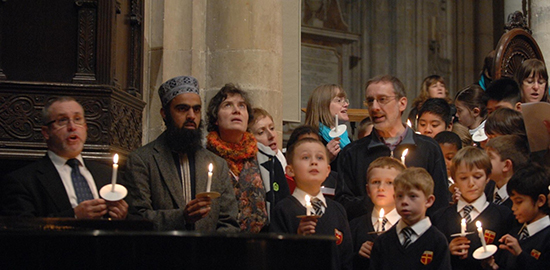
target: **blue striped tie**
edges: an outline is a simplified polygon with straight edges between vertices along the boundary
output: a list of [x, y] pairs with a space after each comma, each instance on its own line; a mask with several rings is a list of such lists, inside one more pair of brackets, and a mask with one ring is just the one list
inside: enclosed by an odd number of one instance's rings
[[68, 159], [66, 163], [72, 168], [71, 175], [72, 180], [77, 199], [77, 203], [80, 204], [82, 201], [94, 199], [92, 193], [88, 184], [86, 180], [80, 172], [79, 167], [80, 162], [78, 160], [73, 158], [74, 159]]

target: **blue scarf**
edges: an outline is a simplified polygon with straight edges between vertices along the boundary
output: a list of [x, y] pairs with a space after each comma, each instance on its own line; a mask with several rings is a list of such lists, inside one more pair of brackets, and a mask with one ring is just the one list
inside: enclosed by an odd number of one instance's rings
[[[325, 124], [320, 123], [319, 130], [320, 134], [324, 140], [328, 142], [332, 140], [333, 139], [329, 134], [329, 133], [331, 129], [324, 125]], [[351, 142], [349, 138], [347, 130], [346, 130], [343, 134], [339, 136], [340, 138], [339, 144], [340, 142], [340, 148], [342, 149]]]

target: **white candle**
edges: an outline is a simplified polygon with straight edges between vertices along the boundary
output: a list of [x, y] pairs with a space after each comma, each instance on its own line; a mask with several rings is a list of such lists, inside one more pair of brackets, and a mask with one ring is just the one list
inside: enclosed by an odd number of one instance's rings
[[412, 128], [412, 125], [410, 120], [406, 120], [408, 121], [406, 123], [409, 128]]
[[312, 214], [310, 213], [314, 211], [313, 210], [310, 200], [310, 196], [308, 195], [305, 196], [306, 206], [306, 215], [309, 216]]
[[465, 236], [466, 228], [466, 220], [463, 218], [461, 221], [461, 236]]
[[377, 231], [380, 232], [382, 231], [382, 224], [384, 216], [384, 210], [382, 207], [379, 213], [378, 226]]
[[117, 155], [119, 154], [115, 154], [113, 158], [113, 164], [112, 179], [111, 184], [112, 182], [112, 187], [111, 192], [114, 192], [115, 190], [116, 183], [117, 179], [118, 163], [119, 156]]
[[208, 167], [209, 172], [208, 173], [208, 179], [207, 183], [206, 192], [210, 192], [211, 188], [212, 177], [213, 173], [212, 174], [213, 169], [213, 165], [211, 162]]
[[335, 131], [337, 134], [338, 130], [338, 125], [339, 127], [338, 118], [338, 114], [335, 114]]
[[478, 234], [480, 238], [482, 245], [484, 249], [484, 252], [487, 252], [486, 243], [484, 236], [483, 231], [482, 225], [480, 221], [477, 221], [476, 224], [478, 232]]
[[402, 154], [401, 159], [402, 162], [405, 166], [405, 158], [408, 153], [408, 148], [404, 150]]

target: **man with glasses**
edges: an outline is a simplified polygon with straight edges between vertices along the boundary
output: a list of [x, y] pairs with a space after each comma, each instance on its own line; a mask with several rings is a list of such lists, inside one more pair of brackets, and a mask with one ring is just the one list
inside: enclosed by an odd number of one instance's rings
[[128, 211], [128, 204], [123, 200], [115, 202], [109, 202], [98, 197], [98, 189], [110, 183], [112, 169], [109, 165], [83, 159], [81, 154], [87, 137], [87, 127], [83, 107], [74, 99], [70, 97], [60, 97], [49, 101], [43, 109], [42, 117], [43, 125], [41, 130], [47, 144], [48, 150], [46, 155], [40, 160], [10, 174], [4, 179], [1, 193], [2, 197], [2, 209], [6, 215], [41, 217], [73, 217], [79, 219], [98, 219], [107, 215], [114, 219], [126, 219]]
[[[351, 143], [342, 150], [339, 155], [338, 168], [339, 181], [336, 190], [336, 199], [346, 208], [349, 220], [367, 213], [373, 206], [365, 191], [367, 169], [370, 163], [379, 157], [388, 156], [403, 160], [407, 167], [424, 167], [431, 175], [435, 184], [434, 192], [436, 199], [432, 207], [428, 211], [428, 215], [449, 204], [450, 196], [448, 189], [445, 161], [439, 145], [431, 138], [417, 134], [402, 122], [402, 114], [408, 104], [403, 84], [398, 78], [388, 75], [383, 75], [370, 79], [367, 83], [365, 104], [368, 108], [369, 114], [374, 126], [373, 130], [370, 135]], [[407, 154], [403, 155], [407, 149]]]
[[[167, 81], [160, 86], [158, 92], [162, 103], [161, 114], [167, 129], [155, 140], [131, 153], [128, 158], [126, 171], [122, 183], [129, 189], [128, 201], [142, 216], [153, 221], [157, 230], [190, 230], [204, 232], [238, 232], [237, 214], [238, 212], [237, 203], [230, 178], [227, 162], [202, 146], [202, 124], [201, 117], [202, 103], [199, 93], [198, 81], [194, 77], [188, 76], [178, 76]], [[220, 198], [200, 196], [196, 195], [206, 192], [208, 178], [212, 179], [210, 191], [218, 192]], [[211, 177], [208, 176], [209, 165], [213, 166]]]

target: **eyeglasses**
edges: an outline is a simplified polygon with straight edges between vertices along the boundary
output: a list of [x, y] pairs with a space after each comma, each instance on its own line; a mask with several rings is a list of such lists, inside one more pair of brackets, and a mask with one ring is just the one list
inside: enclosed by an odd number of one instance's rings
[[63, 117], [58, 119], [52, 120], [46, 123], [44, 126], [48, 126], [55, 123], [56, 126], [59, 127], [64, 127], [68, 125], [71, 121], [73, 124], [81, 126], [85, 124], [85, 118], [80, 116], [76, 116], [76, 117], [72, 119], [67, 117]]
[[381, 105], [385, 105], [389, 103], [392, 100], [398, 97], [396, 96], [380, 96], [376, 98], [372, 97], [367, 97], [365, 102], [364, 103], [365, 106], [370, 107], [373, 105], [375, 100]]
[[342, 105], [348, 104], [348, 105], [350, 104], [349, 99], [342, 98], [338, 97], [336, 97], [331, 101], [333, 101]]

